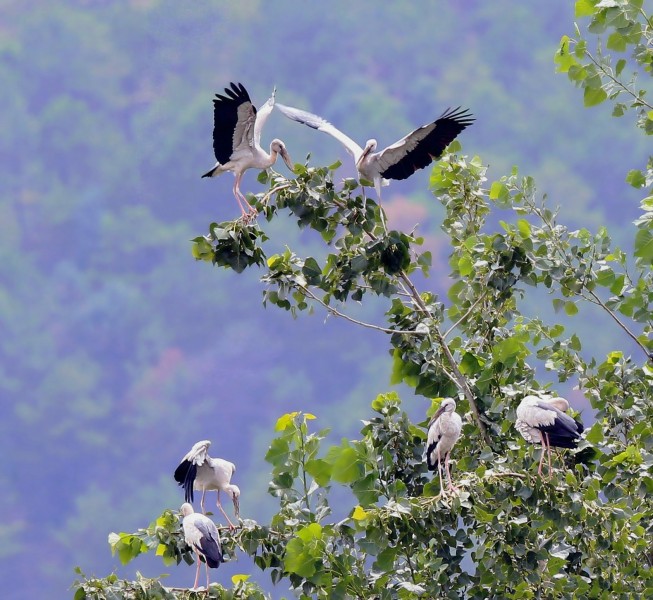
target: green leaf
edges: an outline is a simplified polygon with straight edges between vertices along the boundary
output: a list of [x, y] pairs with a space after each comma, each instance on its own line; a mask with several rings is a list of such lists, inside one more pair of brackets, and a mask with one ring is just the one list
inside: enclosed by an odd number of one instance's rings
[[523, 219], [517, 219], [517, 227], [520, 234], [522, 238], [527, 239], [531, 237], [531, 225], [527, 220]]
[[640, 188], [646, 186], [646, 179], [644, 174], [640, 170], [634, 169], [629, 171], [626, 177], [626, 182], [635, 188]]
[[554, 57], [554, 62], [556, 66], [556, 71], [562, 73], [568, 72], [571, 67], [579, 64], [573, 53], [570, 52], [570, 45], [571, 39], [566, 35], [561, 38], [560, 45]]
[[465, 255], [458, 260], [458, 268], [459, 272], [462, 277], [466, 277], [473, 273], [474, 269], [473, 268], [473, 264], [472, 259], [467, 255]]
[[591, 16], [595, 13], [595, 6], [598, 0], [576, 0], [575, 4], [575, 8], [574, 15], [577, 18]]
[[322, 526], [317, 523], [312, 523], [296, 531], [296, 535], [306, 543], [316, 539], [322, 539]]
[[588, 442], [595, 445], [603, 442], [604, 438], [603, 430], [601, 422], [597, 421], [593, 425], [590, 429], [585, 436]]
[[564, 308], [565, 312], [567, 315], [572, 316], [578, 313], [578, 308], [575, 302], [571, 301], [567, 301], [569, 302], [566, 302]]
[[374, 473], [369, 473], [368, 475], [355, 481], [352, 486], [352, 491], [355, 495], [359, 503], [363, 506], [370, 506], [376, 503], [380, 495], [380, 493], [377, 488], [378, 484], [378, 474]]
[[316, 573], [316, 560], [310, 553], [303, 550], [305, 546], [303, 540], [298, 537], [291, 539], [286, 546], [286, 551], [284, 559], [284, 565], [287, 572], [294, 573], [305, 578], [310, 578]]
[[72, 600], [85, 600], [86, 596], [85, 590], [81, 587], [76, 590], [76, 591], [74, 595], [74, 599]]
[[490, 200], [498, 200], [503, 201], [507, 200], [510, 196], [509, 190], [504, 182], [496, 181], [491, 184], [489, 196]]
[[284, 414], [278, 419], [275, 425], [275, 431], [283, 431], [292, 425], [296, 416], [299, 415], [299, 411], [295, 411], [293, 412]]
[[584, 88], [584, 106], [589, 107], [595, 106], [601, 103], [607, 99], [607, 94], [604, 89], [600, 87], [596, 88], [590, 87], [589, 86]]
[[325, 487], [330, 482], [332, 469], [331, 465], [325, 459], [312, 459], [306, 462], [305, 467], [307, 473], [312, 476], [321, 487]]
[[306, 279], [308, 284], [313, 285], [319, 284], [321, 280], [322, 276], [322, 271], [317, 262], [314, 258], [310, 257], [306, 259], [302, 268], [302, 273]]
[[637, 233], [635, 239], [635, 256], [650, 262], [653, 262], [653, 233], [647, 229], [640, 229]]
[[276, 467], [280, 466], [286, 463], [289, 453], [289, 445], [287, 440], [283, 438], [274, 438], [271, 443], [267, 453], [266, 452], [265, 460]]
[[[347, 445], [341, 446], [334, 446], [330, 448], [325, 459], [331, 464], [332, 470], [332, 478], [336, 481], [342, 483], [350, 483], [356, 480], [360, 477], [360, 471], [357, 462], [357, 454], [355, 450]], [[348, 444], [345, 439], [342, 444]]]
[[622, 34], [618, 32], [613, 32], [608, 38], [607, 44], [607, 48], [618, 52], [622, 52], [626, 50], [627, 46], [626, 38]]

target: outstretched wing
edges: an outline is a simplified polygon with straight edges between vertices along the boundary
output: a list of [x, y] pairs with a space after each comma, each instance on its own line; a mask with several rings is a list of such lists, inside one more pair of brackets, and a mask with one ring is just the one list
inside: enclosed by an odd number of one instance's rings
[[453, 109], [448, 109], [434, 122], [419, 128], [377, 154], [377, 162], [382, 177], [399, 180], [409, 178], [416, 170], [426, 167], [434, 160], [440, 157], [448, 145], [467, 127], [473, 123], [474, 119], [468, 110], [459, 108]]
[[254, 127], [253, 144], [256, 146], [260, 146], [260, 141], [262, 130], [266, 122], [274, 107], [275, 103], [276, 87], [274, 87], [271, 97], [266, 101], [264, 105], [260, 107], [256, 115]]
[[185, 497], [185, 501], [192, 503], [194, 500], [194, 483], [197, 473], [197, 467], [203, 465], [208, 456], [208, 449], [211, 444], [210, 440], [205, 440], [197, 442], [183, 458], [181, 462], [174, 472], [174, 479], [179, 485], [184, 487]]
[[225, 88], [224, 95], [216, 94], [213, 101], [214, 109], [213, 147], [217, 161], [221, 164], [226, 164], [230, 159], [233, 153], [243, 145], [249, 146], [253, 139], [256, 116], [256, 110], [251, 101], [248, 93], [242, 84], [231, 82], [231, 88]]
[[315, 129], [331, 135], [343, 144], [349, 153], [353, 156], [357, 162], [364, 150], [353, 140], [330, 123], [321, 117], [312, 113], [280, 104], [275, 105], [286, 117]]

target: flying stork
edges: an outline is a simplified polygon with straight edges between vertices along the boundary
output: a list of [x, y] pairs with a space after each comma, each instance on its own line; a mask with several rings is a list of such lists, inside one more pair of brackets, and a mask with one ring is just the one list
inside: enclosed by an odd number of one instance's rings
[[197, 566], [195, 582], [193, 588], [198, 588], [198, 583], [201, 563], [200, 556], [204, 558], [206, 568], [207, 592], [209, 588], [209, 568], [217, 568], [224, 562], [219, 532], [211, 519], [202, 514], [195, 513], [191, 504], [185, 502], [181, 507], [180, 511], [183, 516], [183, 528], [185, 541], [197, 555]]
[[222, 506], [220, 500], [220, 492], [224, 491], [233, 501], [235, 517], [239, 520], [239, 505], [240, 489], [235, 485], [231, 484], [231, 479], [236, 469], [235, 464], [220, 458], [213, 458], [208, 455], [208, 449], [211, 443], [208, 439], [196, 443], [184, 457], [174, 473], [174, 478], [180, 486], [184, 486], [185, 496], [185, 501], [190, 503], [194, 501], [194, 490], [202, 490], [201, 504], [202, 511], [205, 515], [204, 497], [207, 491], [217, 491], [217, 506], [225, 517], [231, 529], [235, 528]]
[[542, 478], [542, 468], [545, 454], [548, 454], [549, 477], [551, 474], [551, 447], [566, 448], [576, 448], [584, 428], [582, 424], [565, 413], [570, 408], [567, 400], [560, 397], [528, 395], [521, 402], [516, 411], [516, 428], [527, 442], [542, 445], [542, 451], [537, 474]]
[[453, 485], [449, 468], [449, 458], [452, 449], [461, 434], [462, 426], [462, 418], [455, 412], [456, 404], [452, 398], [447, 398], [442, 401], [438, 409], [429, 422], [428, 429], [426, 455], [428, 470], [435, 471], [437, 463], [441, 489], [443, 488], [442, 469], [442, 463], [444, 458], [445, 468], [448, 479], [448, 486], [451, 491], [457, 490]]
[[213, 146], [217, 164], [201, 177], [216, 177], [226, 171], [232, 171], [235, 176], [233, 192], [245, 218], [256, 214], [256, 210], [250, 206], [240, 189], [241, 180], [245, 171], [251, 168], [266, 169], [275, 163], [278, 155], [282, 157], [289, 169], [293, 171], [293, 165], [284, 143], [278, 139], [273, 139], [270, 145], [270, 153], [265, 152], [260, 145], [261, 131], [275, 104], [275, 90], [258, 112], [251, 101], [248, 93], [242, 84], [231, 82], [231, 88], [225, 88], [224, 95], [216, 94], [214, 101], [214, 115]]
[[398, 141], [379, 152], [375, 152], [378, 142], [374, 139], [369, 139], [363, 149], [348, 136], [323, 118], [309, 112], [279, 104], [275, 105], [286, 117], [332, 136], [342, 143], [348, 152], [353, 156], [357, 170], [361, 177], [373, 183], [379, 200], [381, 202], [381, 186], [389, 185], [388, 179], [402, 180], [408, 178], [418, 169], [422, 169], [441, 156], [448, 145], [467, 127], [473, 123], [474, 119], [468, 110], [459, 108], [445, 110], [438, 119], [413, 131]]

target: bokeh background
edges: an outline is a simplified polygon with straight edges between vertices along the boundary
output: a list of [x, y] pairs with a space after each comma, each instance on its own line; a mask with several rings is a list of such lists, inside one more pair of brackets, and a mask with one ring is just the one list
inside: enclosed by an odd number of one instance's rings
[[[628, 248], [640, 195], [623, 183], [627, 170], [645, 165], [643, 136], [623, 120], [611, 119], [608, 105], [584, 110], [581, 93], [554, 71], [553, 57], [561, 35], [573, 32], [573, 3], [566, 0], [539, 2], [468, 0], [464, 2], [292, 1], [182, 2], [174, 0], [75, 1], [5, 0], [0, 5], [0, 512], [0, 598], [11, 600], [70, 598], [75, 565], [89, 575], [156, 575], [171, 570], [147, 557], [123, 569], [109, 551], [107, 533], [144, 527], [164, 509], [181, 505], [182, 493], [171, 477], [177, 462], [196, 440], [213, 439], [212, 453], [237, 462], [242, 515], [264, 521], [276, 506], [267, 493], [268, 469], [263, 459], [278, 416], [292, 409], [316, 413], [319, 425], [331, 427], [334, 440], [356, 435], [376, 393], [390, 390], [388, 342], [383, 335], [317, 314], [298, 318], [261, 305], [260, 272], [254, 268], [240, 275], [192, 260], [190, 239], [208, 232], [208, 223], [237, 217], [230, 173], [210, 181], [199, 176], [212, 166], [212, 96], [231, 81], [243, 82], [257, 105], [263, 104], [276, 84], [278, 101], [320, 113], [361, 143], [374, 136], [383, 148], [452, 106], [470, 107], [478, 121], [460, 136], [464, 153], [481, 157], [495, 179], [517, 164], [561, 210], [561, 220], [573, 227], [609, 225], [617, 242]], [[384, 203], [392, 228], [418, 229], [437, 259], [432, 278], [423, 284], [442, 294], [448, 288], [447, 247], [439, 228], [440, 208], [428, 190], [429, 169], [384, 190]], [[276, 135], [284, 139], [295, 161], [321, 165], [343, 159], [342, 177], [354, 172], [338, 141], [286, 120], [276, 111], [263, 132], [264, 145]], [[286, 216], [268, 226], [267, 255], [289, 246], [301, 253], [316, 252], [317, 242]], [[583, 312], [571, 324], [597, 354], [628, 345], [617, 329], [595, 326], [601, 315]], [[407, 410], [420, 419], [429, 401], [400, 388]], [[381, 324], [383, 302], [359, 308], [355, 315]], [[182, 564], [168, 581], [178, 585], [192, 584], [193, 568]], [[219, 580], [252, 567], [243, 557], [220, 571]], [[248, 193], [264, 191], [251, 171], [241, 187]], [[550, 316], [547, 297], [533, 298], [533, 311]], [[563, 388], [578, 409], [587, 406], [579, 393]], [[271, 591], [275, 598], [287, 594], [281, 585]]]

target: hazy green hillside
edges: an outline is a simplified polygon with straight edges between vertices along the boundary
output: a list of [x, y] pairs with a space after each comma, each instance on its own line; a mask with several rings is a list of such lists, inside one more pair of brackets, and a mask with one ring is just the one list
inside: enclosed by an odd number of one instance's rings
[[[616, 236], [637, 213], [639, 194], [623, 185], [627, 170], [645, 154], [645, 141], [633, 130], [599, 116], [610, 108], [584, 109], [578, 93], [554, 71], [553, 54], [573, 19], [572, 3], [558, 0], [535, 4], [506, 1], [457, 3], [291, 2], [186, 3], [151, 0], [49, 3], [8, 1], [0, 10], [0, 383], [1, 512], [9, 517], [0, 528], [0, 598], [65, 598], [77, 564], [88, 574], [119, 568], [106, 543], [107, 532], [141, 526], [166, 507], [178, 507], [183, 497], [170, 476], [180, 458], [197, 439], [213, 439], [215, 453], [237, 462], [243, 515], [264, 516], [267, 469], [261, 460], [277, 416], [301, 408], [316, 413], [337, 439], [358, 429], [354, 419], [377, 393], [389, 389], [389, 358], [381, 333], [354, 331], [345, 323], [304, 316], [297, 320], [261, 306], [261, 286], [254, 271], [240, 276], [193, 262], [189, 239], [205, 233], [209, 223], [238, 216], [229, 173], [216, 180], [199, 179], [214, 163], [211, 144], [213, 94], [232, 81], [242, 81], [260, 105], [277, 85], [277, 100], [320, 113], [361, 142], [374, 135], [385, 146], [454, 105], [469, 107], [478, 120], [461, 138], [465, 154], [479, 154], [497, 178], [514, 164], [536, 176], [540, 189], [561, 205], [565, 222], [593, 227], [609, 221]], [[409, 229], [417, 222], [442, 265], [441, 278], [427, 284], [439, 291], [447, 276], [447, 248], [438, 246], [439, 212], [428, 193], [428, 169], [387, 189], [383, 202], [394, 225]], [[337, 142], [273, 114], [263, 138], [283, 137], [295, 162], [330, 163], [346, 156]], [[283, 248], [283, 239], [310, 248], [312, 240], [289, 222], [268, 245], [270, 253]], [[246, 175], [243, 190], [261, 192], [255, 173]], [[598, 331], [595, 344], [606, 347], [611, 331]], [[427, 404], [419, 397], [409, 409], [422, 412]], [[592, 314], [577, 326], [591, 328]]]

